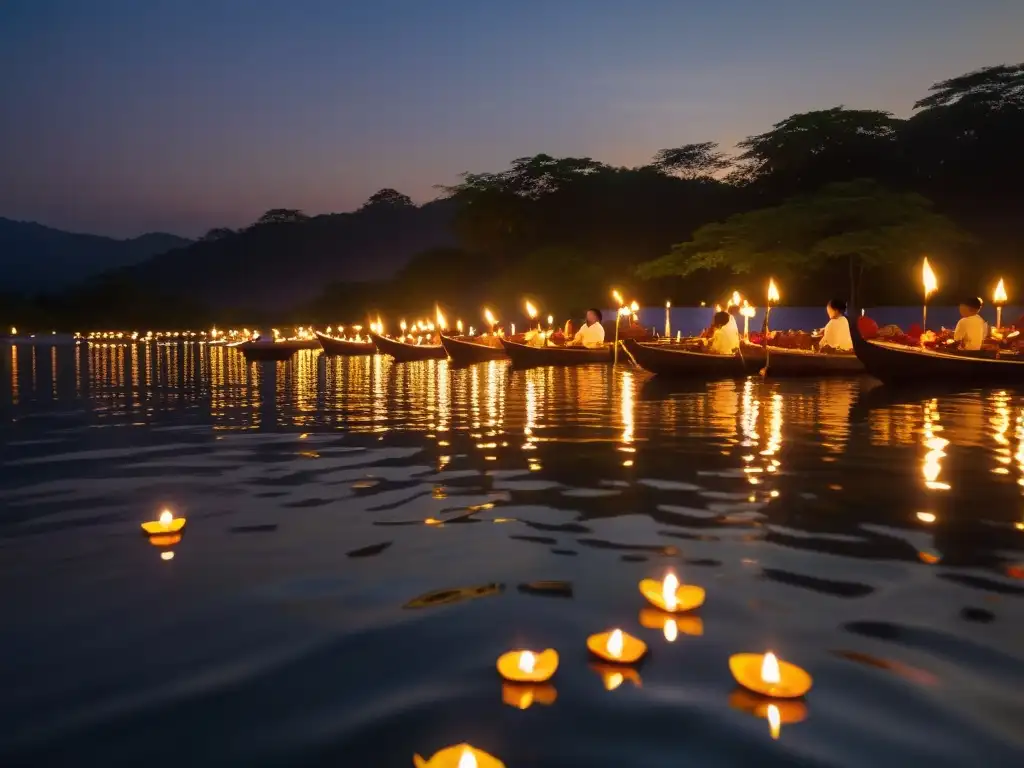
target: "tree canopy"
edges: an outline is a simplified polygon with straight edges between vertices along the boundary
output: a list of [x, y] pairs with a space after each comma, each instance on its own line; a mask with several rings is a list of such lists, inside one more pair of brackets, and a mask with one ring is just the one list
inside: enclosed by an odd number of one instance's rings
[[381, 206], [386, 207], [393, 207], [406, 208], [413, 207], [413, 202], [410, 197], [391, 188], [384, 188], [371, 195], [361, 208], [364, 209]]

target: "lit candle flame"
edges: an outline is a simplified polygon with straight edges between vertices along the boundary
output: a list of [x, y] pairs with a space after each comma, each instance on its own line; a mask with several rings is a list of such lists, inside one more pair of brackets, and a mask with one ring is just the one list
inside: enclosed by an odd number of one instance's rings
[[780, 294], [773, 278], [770, 278], [767, 297], [769, 304], [774, 303], [778, 303], [780, 300]]
[[617, 658], [621, 656], [623, 649], [623, 632], [619, 629], [615, 629], [609, 636], [606, 646], [608, 653], [613, 657]]
[[620, 307], [624, 304], [623, 299], [621, 295], [617, 290], [613, 290], [612, 295], [614, 299]]
[[678, 638], [678, 625], [674, 619], [669, 619], [664, 623], [663, 631], [666, 641], [673, 642]]
[[766, 683], [771, 684], [778, 684], [781, 679], [780, 669], [777, 658], [773, 653], [769, 651], [764, 656], [761, 671], [762, 680]]
[[922, 268], [922, 280], [924, 289], [924, 293], [926, 300], [931, 294], [936, 291], [938, 286], [936, 277], [926, 257], [925, 256]]
[[666, 301], [666, 309], [672, 308], [671, 307], [671, 301]]
[[526, 301], [525, 306], [526, 311], [531, 320], [536, 318], [538, 313], [536, 308], [530, 301]]
[[993, 304], [1001, 304], [1006, 302], [1008, 297], [1005, 288], [1004, 281], [1001, 277], [993, 294]]
[[528, 674], [533, 673], [535, 666], [536, 658], [532, 652], [528, 651], [523, 651], [520, 656], [519, 665], [520, 670]]
[[496, 319], [490, 309], [484, 309], [484, 316], [489, 326], [493, 327], [497, 323]]
[[476, 758], [468, 748], [464, 748], [458, 763], [457, 768], [478, 768], [478, 764]]
[[170, 525], [173, 521], [173, 515], [170, 511], [165, 509], [161, 512], [159, 520], [161, 524], [166, 527]]
[[663, 582], [663, 599], [667, 609], [671, 611], [676, 609], [678, 603], [676, 594], [680, 584], [678, 579], [675, 574], [670, 572], [666, 576]]
[[771, 736], [773, 740], [777, 740], [779, 738], [781, 727], [781, 716], [778, 707], [774, 704], [769, 704], [767, 708], [766, 716], [769, 723]]

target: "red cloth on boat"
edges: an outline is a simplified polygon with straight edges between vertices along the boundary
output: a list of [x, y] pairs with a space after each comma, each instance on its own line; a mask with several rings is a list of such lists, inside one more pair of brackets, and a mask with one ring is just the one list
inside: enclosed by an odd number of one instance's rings
[[878, 323], [871, 318], [863, 315], [857, 318], [857, 327], [863, 339], [872, 339], [877, 337], [879, 328]]

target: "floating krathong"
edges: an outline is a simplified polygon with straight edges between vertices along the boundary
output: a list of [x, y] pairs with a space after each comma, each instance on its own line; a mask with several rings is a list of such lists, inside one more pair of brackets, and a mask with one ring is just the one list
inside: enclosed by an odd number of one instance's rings
[[599, 633], [590, 636], [587, 640], [587, 645], [592, 654], [606, 661], [618, 664], [632, 664], [641, 659], [647, 653], [647, 646], [643, 641], [624, 632], [620, 629], [615, 629], [609, 632]]
[[468, 744], [461, 744], [442, 749], [426, 760], [417, 754], [412, 757], [415, 768], [505, 768], [505, 764], [491, 755]]
[[176, 518], [170, 510], [165, 509], [161, 513], [158, 521], [151, 521], [142, 523], [142, 528], [145, 533], [150, 536], [155, 536], [171, 534], [179, 532], [186, 526], [186, 519], [182, 517]]
[[763, 655], [747, 653], [732, 655], [729, 660], [730, 670], [739, 684], [753, 692], [771, 698], [799, 698], [809, 691], [813, 682], [811, 676], [799, 666], [780, 660], [770, 651]]
[[661, 610], [671, 613], [683, 612], [695, 609], [705, 602], [705, 589], [692, 585], [681, 585], [675, 573], [669, 572], [661, 582], [653, 579], [643, 579], [639, 584], [639, 590], [650, 603]]
[[508, 681], [520, 683], [543, 683], [550, 679], [557, 671], [559, 660], [557, 652], [553, 649], [547, 649], [539, 653], [526, 650], [511, 651], [500, 656], [497, 661], [497, 668], [500, 675]]

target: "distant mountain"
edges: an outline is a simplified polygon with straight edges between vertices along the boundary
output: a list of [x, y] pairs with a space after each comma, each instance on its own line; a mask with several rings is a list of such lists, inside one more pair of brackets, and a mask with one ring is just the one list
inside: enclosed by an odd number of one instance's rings
[[269, 211], [259, 222], [241, 231], [216, 230], [188, 247], [161, 254], [111, 275], [120, 284], [159, 292], [162, 301], [179, 300], [206, 306], [217, 311], [287, 312], [310, 304], [330, 283], [371, 281], [389, 278], [415, 255], [428, 250], [455, 246], [457, 242], [453, 226], [456, 207], [452, 201], [441, 200], [421, 205], [386, 203], [366, 206], [355, 212], [304, 217], [297, 211]]
[[136, 238], [123, 240], [94, 235], [71, 233], [30, 222], [23, 222], [0, 218], [0, 281], [4, 292], [39, 293], [51, 293], [109, 270], [138, 263], [158, 254], [189, 245], [193, 241], [170, 234], [160, 233], [146, 234]]

